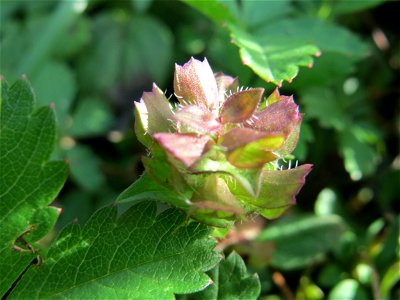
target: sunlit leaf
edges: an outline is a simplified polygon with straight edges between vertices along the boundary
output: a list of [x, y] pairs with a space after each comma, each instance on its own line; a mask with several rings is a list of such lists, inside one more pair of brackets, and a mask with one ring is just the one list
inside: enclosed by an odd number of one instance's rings
[[209, 230], [203, 225], [195, 223], [187, 223], [185, 215], [177, 210], [171, 209], [157, 215], [154, 202], [147, 202], [133, 207], [118, 218], [116, 207], [106, 207], [96, 212], [83, 227], [73, 224], [66, 227], [52, 246], [42, 264], [39, 268], [30, 268], [24, 275], [10, 296], [10, 300], [23, 298], [38, 299], [59, 297], [71, 299], [93, 297], [113, 299], [132, 298], [173, 299], [175, 293], [190, 293], [203, 289], [211, 283], [205, 272], [214, 266], [219, 260], [219, 255], [213, 250], [215, 243], [209, 236]]
[[[65, 182], [67, 175], [67, 168], [65, 162], [57, 161], [48, 161], [55, 144], [56, 133], [54, 112], [48, 107], [44, 107], [34, 110], [35, 100], [30, 84], [25, 80], [19, 80], [9, 88], [3, 78], [1, 82], [0, 154], [0, 163], [1, 167], [0, 178], [0, 268], [1, 272], [0, 295], [5, 293], [33, 259], [35, 255], [27, 245], [16, 241], [19, 237], [31, 244], [34, 250], [36, 242], [50, 231], [56, 222], [59, 212], [55, 207], [48, 206], [55, 198]], [[23, 250], [19, 251], [13, 250], [13, 246], [18, 246]]]
[[206, 145], [210, 138], [207, 136], [198, 136], [194, 134], [163, 133], [157, 133], [152, 136], [160, 145], [164, 149], [175, 158], [183, 163], [189, 167], [193, 164], [198, 160], [205, 150]]
[[250, 168], [259, 167], [268, 162], [275, 160], [278, 157], [273, 152], [281, 148], [285, 141], [284, 135], [277, 133], [273, 133], [257, 131], [247, 128], [234, 128], [224, 135], [222, 145], [227, 151], [227, 158], [230, 163], [240, 168]]
[[272, 219], [278, 217], [289, 207], [296, 203], [295, 197], [298, 193], [305, 182], [305, 178], [311, 170], [312, 165], [303, 165], [296, 168], [288, 170], [277, 170], [275, 171], [263, 170], [260, 176], [260, 188], [259, 193], [255, 196], [249, 195], [241, 186], [234, 183], [229, 185], [230, 187], [237, 198], [245, 204], [252, 207], [267, 218]]
[[256, 110], [259, 102], [264, 92], [264, 88], [255, 88], [252, 89], [241, 91], [233, 94], [227, 98], [222, 107], [221, 112], [221, 123], [239, 123], [243, 122], [251, 117]]
[[216, 108], [218, 104], [217, 102], [218, 96], [218, 90], [215, 78], [211, 68], [206, 59], [202, 62], [191, 57], [191, 60], [182, 66], [176, 64], [175, 67], [174, 88], [175, 94], [181, 103], [193, 104], [202, 106], [211, 110]]
[[174, 119], [180, 122], [184, 125], [198, 132], [207, 133], [217, 131], [221, 127], [221, 123], [217, 121], [216, 115], [209, 110], [200, 106], [190, 105], [189, 106], [185, 106], [174, 114]]

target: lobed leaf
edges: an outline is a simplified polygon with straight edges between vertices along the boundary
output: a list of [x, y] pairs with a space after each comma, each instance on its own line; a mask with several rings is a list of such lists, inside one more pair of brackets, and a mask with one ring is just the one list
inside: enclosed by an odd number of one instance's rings
[[261, 285], [257, 274], [249, 275], [247, 271], [246, 266], [242, 258], [236, 252], [232, 252], [227, 258], [219, 263], [217, 267], [208, 272], [213, 281], [211, 285], [201, 292], [194, 294], [195, 299], [213, 300], [220, 299], [257, 299], [261, 290]]
[[33, 244], [48, 233], [55, 224], [59, 212], [56, 208], [48, 206], [55, 198], [65, 182], [67, 175], [67, 168], [65, 162], [57, 161], [48, 161], [54, 147], [56, 135], [54, 113], [49, 107], [44, 107], [34, 110], [35, 100], [31, 87], [27, 80], [19, 80], [9, 88], [6, 82], [2, 79], [1, 84], [0, 149], [0, 254], [1, 258], [0, 263], [0, 295], [4, 295], [21, 273], [29, 264], [35, 255], [30, 248], [22, 241], [23, 252], [13, 250], [13, 246], [18, 244], [17, 238], [22, 238], [34, 248]]
[[174, 299], [174, 293], [190, 293], [203, 289], [212, 282], [204, 272], [213, 267], [220, 259], [218, 254], [213, 250], [215, 243], [209, 236], [209, 231], [206, 226], [195, 223], [186, 223], [186, 216], [173, 208], [156, 215], [156, 206], [154, 202], [147, 202], [133, 206], [118, 219], [116, 207], [106, 207], [96, 212], [82, 229], [76, 224], [67, 226], [50, 249], [47, 256], [39, 268], [30, 268], [10, 295], [10, 299], [19, 299], [23, 298], [36, 299], [59, 298], [67, 299], [90, 298], [125, 299], [129, 298], [154, 299]]

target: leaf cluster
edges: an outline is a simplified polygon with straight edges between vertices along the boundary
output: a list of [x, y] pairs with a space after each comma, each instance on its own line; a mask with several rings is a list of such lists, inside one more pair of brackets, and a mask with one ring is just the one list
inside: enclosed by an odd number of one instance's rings
[[[399, 261], [398, 252], [399, 220], [397, 209], [399, 170], [397, 155], [398, 136], [397, 131], [399, 47], [394, 14], [398, 9], [398, 3], [378, 0], [358, 1], [163, 1], [113, 1], [6, 1], [1, 3], [1, 73], [11, 84], [2, 79], [0, 145], [0, 295], [9, 298], [125, 298], [254, 299], [260, 295], [266, 299], [394, 299], [399, 297]], [[279, 220], [265, 224], [256, 217], [249, 223], [238, 224], [229, 234], [189, 220], [181, 211], [160, 205], [164, 197], [170, 200], [178, 195], [142, 176], [132, 190], [120, 193], [142, 174], [141, 156], [147, 154], [132, 133], [132, 104], [155, 81], [170, 94], [174, 62], [181, 64], [191, 56], [207, 57], [214, 69], [240, 78], [241, 84], [262, 87], [271, 92], [279, 84], [282, 94], [293, 94], [304, 116], [298, 145], [294, 153], [297, 159], [313, 163], [315, 167], [295, 207]], [[109, 205], [117, 199], [129, 199], [129, 204]], [[25, 73], [32, 85], [25, 80], [16, 80]], [[161, 178], [165, 170], [161, 167], [157, 171]], [[228, 255], [221, 259], [221, 250]]]

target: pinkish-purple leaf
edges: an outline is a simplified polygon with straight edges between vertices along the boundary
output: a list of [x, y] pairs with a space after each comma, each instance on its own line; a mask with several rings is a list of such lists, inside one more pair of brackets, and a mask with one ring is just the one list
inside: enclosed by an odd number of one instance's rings
[[167, 132], [173, 128], [172, 120], [173, 114], [171, 107], [168, 100], [165, 96], [163, 92], [158, 88], [156, 84], [153, 84], [152, 91], [150, 92], [144, 92], [140, 101], [135, 103], [137, 114], [141, 117], [137, 121], [142, 122], [143, 129], [150, 135], [156, 132]]
[[174, 158], [180, 161], [189, 167], [195, 163], [201, 156], [206, 150], [206, 146], [210, 138], [207, 136], [199, 136], [195, 134], [164, 133], [157, 133], [153, 135], [153, 137], [167, 153], [171, 154]]
[[262, 111], [255, 113], [248, 125], [246, 122], [244, 126], [263, 131], [274, 132], [283, 132], [287, 135], [289, 135], [293, 129], [293, 127], [301, 121], [302, 116], [298, 110], [298, 106], [294, 102], [292, 97], [288, 97], [287, 99], [281, 100], [273, 103], [264, 108]]
[[211, 110], [217, 109], [218, 103], [218, 90], [216, 81], [213, 72], [206, 59], [202, 62], [192, 57], [184, 66], [175, 65], [174, 88], [175, 94], [180, 102], [183, 104], [192, 104], [202, 106]]
[[291, 96], [287, 96], [281, 95], [278, 88], [276, 88], [268, 97], [266, 100], [266, 105], [270, 105], [276, 102], [284, 100], [291, 98]]
[[218, 107], [220, 107], [223, 102], [224, 102], [226, 94], [230, 94], [237, 91], [239, 85], [239, 81], [238, 78], [234, 78], [228, 75], [223, 74], [222, 72], [219, 72], [214, 74], [217, 85], [218, 91]]
[[185, 106], [174, 114], [174, 119], [182, 124], [195, 130], [195, 131], [204, 133], [217, 131], [222, 125], [217, 121], [217, 117], [213, 113], [207, 109], [200, 106], [190, 105], [189, 106]]
[[303, 115], [301, 113], [298, 121], [294, 126], [291, 133], [288, 135], [282, 148], [277, 151], [280, 157], [284, 157], [292, 153], [295, 148], [297, 144], [300, 132], [301, 123]]
[[274, 160], [278, 157], [274, 152], [281, 148], [285, 140], [285, 136], [277, 133], [261, 132], [246, 128], [234, 128], [225, 135], [222, 145], [227, 151], [226, 156], [228, 161], [233, 165], [239, 168], [254, 168], [259, 167], [266, 163]]
[[256, 197], [249, 195], [246, 190], [239, 185], [229, 184], [232, 192], [237, 198], [239, 200], [250, 206], [267, 218], [276, 218], [285, 211], [285, 209], [296, 203], [296, 196], [304, 185], [306, 176], [308, 175], [312, 168], [312, 164], [305, 164], [293, 169], [279, 171], [281, 170], [264, 170], [261, 176], [261, 189], [259, 195]]
[[240, 147], [244, 146], [253, 142], [258, 141], [267, 137], [275, 137], [280, 136], [282, 141], [277, 144], [275, 142], [272, 144], [265, 144], [265, 149], [273, 149], [275, 150], [280, 148], [283, 143], [284, 137], [282, 134], [271, 132], [266, 132], [255, 130], [248, 128], [233, 128], [223, 136], [222, 145], [228, 151], [230, 151]]
[[256, 110], [259, 102], [264, 92], [264, 88], [255, 88], [247, 90], [235, 93], [228, 97], [222, 107], [221, 112], [221, 121], [223, 124], [228, 123], [241, 123], [245, 121], [251, 117]]

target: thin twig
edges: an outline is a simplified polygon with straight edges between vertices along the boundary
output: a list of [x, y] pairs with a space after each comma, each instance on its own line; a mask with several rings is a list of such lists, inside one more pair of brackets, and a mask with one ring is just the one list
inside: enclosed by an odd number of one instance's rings
[[287, 284], [285, 279], [281, 273], [276, 271], [276, 272], [273, 273], [272, 278], [274, 282], [278, 287], [281, 291], [283, 295], [286, 300], [295, 300], [295, 297], [293, 293]]

